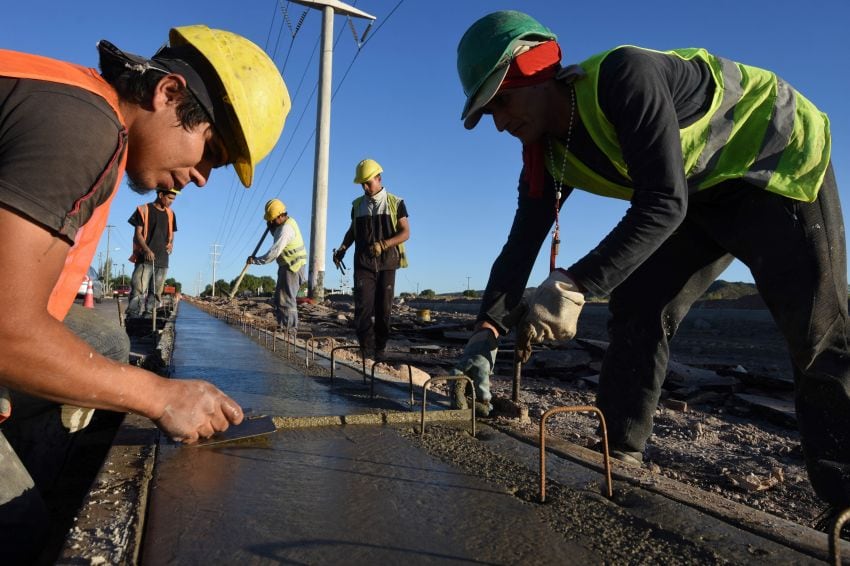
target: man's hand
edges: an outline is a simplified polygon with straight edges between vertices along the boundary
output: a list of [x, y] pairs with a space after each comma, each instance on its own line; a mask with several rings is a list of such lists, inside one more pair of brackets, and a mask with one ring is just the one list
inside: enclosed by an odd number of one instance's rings
[[173, 242], [168, 242], [166, 246], [166, 250], [168, 254], [171, 254], [173, 250]]
[[[477, 393], [477, 400], [486, 403], [491, 399], [490, 391], [489, 378], [493, 370], [498, 349], [497, 337], [494, 331], [488, 328], [479, 328], [469, 339], [460, 360], [456, 363], [453, 372], [456, 375], [464, 374], [472, 379], [476, 387]], [[454, 408], [466, 409], [466, 401], [462, 393], [466, 387], [466, 383], [458, 382], [460, 394], [455, 394]]]
[[370, 252], [373, 257], [379, 257], [388, 247], [384, 241], [380, 239], [380, 241], [375, 242], [370, 245]]
[[249, 256], [246, 261], [247, 264], [256, 264], [256, 257], [254, 256]]
[[146, 262], [150, 263], [154, 261], [155, 259], [155, 254], [151, 249], [147, 249], [145, 252], [145, 258]]
[[335, 265], [338, 269], [341, 269], [342, 261], [345, 255], [347, 248], [342, 244], [340, 247], [333, 251], [333, 261]]
[[577, 320], [584, 302], [584, 296], [566, 272], [559, 269], [552, 272], [549, 276], [536, 290], [529, 300], [529, 309], [524, 319], [519, 323], [516, 344], [516, 350], [522, 363], [527, 362], [531, 354], [531, 345], [546, 340], [568, 341], [576, 335]]
[[237, 403], [210, 383], [198, 380], [164, 380], [164, 385], [169, 388], [166, 392], [166, 404], [160, 416], [151, 420], [173, 440], [190, 444], [200, 439], [211, 437], [214, 433], [226, 430], [230, 424], [239, 424], [243, 419], [242, 409]]

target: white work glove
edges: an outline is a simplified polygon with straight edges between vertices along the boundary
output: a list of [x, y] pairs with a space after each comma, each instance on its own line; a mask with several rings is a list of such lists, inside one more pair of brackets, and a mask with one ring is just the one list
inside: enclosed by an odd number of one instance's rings
[[6, 420], [11, 414], [11, 401], [9, 391], [6, 387], [0, 386], [0, 423]]
[[546, 340], [565, 341], [572, 339], [576, 333], [577, 321], [584, 302], [584, 296], [569, 276], [561, 269], [552, 272], [549, 276], [536, 290], [530, 298], [528, 312], [523, 320], [519, 323], [516, 344], [516, 351], [523, 364], [530, 358], [533, 343], [540, 343]]

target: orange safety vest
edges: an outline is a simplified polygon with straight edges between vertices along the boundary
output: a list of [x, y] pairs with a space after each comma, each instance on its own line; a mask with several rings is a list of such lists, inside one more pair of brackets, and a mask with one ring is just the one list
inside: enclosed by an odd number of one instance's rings
[[[120, 111], [117, 93], [94, 69], [35, 55], [0, 49], [0, 76], [14, 78], [39, 80], [75, 86], [100, 96], [109, 103], [122, 126], [118, 146], [105, 171], [111, 170], [114, 163], [119, 161], [119, 173], [109, 198], [94, 210], [89, 220], [77, 230], [74, 243], [66, 258], [65, 265], [51, 293], [48, 304], [48, 312], [58, 320], [63, 320], [67, 314], [94, 256], [101, 235], [106, 225], [110, 206], [122, 179], [127, 157], [126, 152], [127, 133], [125, 121]], [[93, 197], [96, 189], [103, 182], [101, 177], [88, 193], [79, 198], [71, 214], [77, 213], [81, 202]]]
[[[148, 209], [148, 204], [136, 207], [143, 221], [142, 230], [142, 239], [147, 240], [149, 227], [148, 220], [149, 220]], [[136, 263], [140, 261], [144, 262], [145, 254], [142, 248], [134, 238], [133, 243], [133, 254], [128, 258], [131, 262]], [[174, 213], [169, 207], [164, 208], [168, 218], [168, 241], [171, 242], [173, 238]]]

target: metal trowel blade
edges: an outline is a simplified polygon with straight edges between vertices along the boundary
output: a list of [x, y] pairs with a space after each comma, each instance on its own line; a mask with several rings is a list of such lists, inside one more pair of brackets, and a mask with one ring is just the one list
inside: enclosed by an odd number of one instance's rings
[[229, 442], [274, 433], [277, 429], [271, 416], [259, 416], [257, 417], [246, 418], [240, 425], [232, 425], [225, 431], [217, 433], [209, 438], [200, 441], [190, 446], [207, 446]]

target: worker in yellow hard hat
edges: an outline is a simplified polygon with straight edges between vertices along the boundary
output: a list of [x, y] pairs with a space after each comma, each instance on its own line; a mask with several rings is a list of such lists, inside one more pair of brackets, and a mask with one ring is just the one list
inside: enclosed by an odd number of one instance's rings
[[[46, 521], [39, 519], [39, 485], [20, 475], [32, 469], [37, 482], [52, 481], [64, 458], [66, 445], [26, 453], [48, 455], [56, 461], [18, 461], [20, 438], [11, 433], [28, 428], [26, 418], [33, 417], [32, 429], [48, 430], [47, 419], [53, 419], [60, 403], [141, 414], [153, 420], [169, 437], [190, 443], [242, 421], [241, 407], [210, 383], [163, 379], [136, 366], [118, 364], [98, 353], [109, 353], [114, 360], [126, 362], [130, 353], [126, 333], [113, 322], [94, 316], [73, 303], [107, 221], [109, 206], [126, 170], [131, 187], [137, 191], [181, 189], [191, 183], [204, 186], [213, 169], [231, 164], [245, 187], [251, 184], [255, 166], [275, 147], [291, 105], [288, 92], [275, 63], [257, 45], [235, 33], [197, 25], [172, 28], [168, 44], [150, 58], [124, 52], [106, 40], [99, 42], [100, 71], [31, 54], [0, 49], [0, 180], [0, 269], [4, 274], [4, 292], [0, 296], [0, 359], [15, 362], [0, 364], [0, 420], [7, 419], [0, 431], [0, 488], [15, 484], [20, 490], [0, 489], [0, 545], [5, 563], [29, 563]], [[15, 412], [16, 398], [28, 393], [51, 402], [56, 409]], [[44, 356], [44, 344], [50, 344], [51, 356]]]
[[264, 218], [274, 239], [270, 248], [262, 255], [248, 257], [247, 263], [260, 265], [269, 263], [276, 260], [278, 264], [278, 273], [275, 293], [273, 299], [276, 320], [281, 328], [290, 331], [296, 330], [298, 324], [297, 295], [302, 285], [306, 280], [305, 267], [307, 258], [305, 244], [298, 224], [288, 213], [285, 204], [276, 197], [268, 201], [264, 208]]
[[378, 360], [384, 356], [389, 336], [391, 311], [394, 297], [395, 272], [399, 268], [408, 267], [404, 243], [410, 236], [407, 208], [403, 200], [385, 189], [382, 182], [383, 169], [374, 159], [363, 159], [355, 168], [354, 183], [361, 185], [365, 194], [352, 202], [351, 223], [340, 246], [334, 252], [333, 260], [339, 267], [348, 247], [355, 243], [354, 276], [355, 323], [360, 348], [364, 355], [374, 355]]

